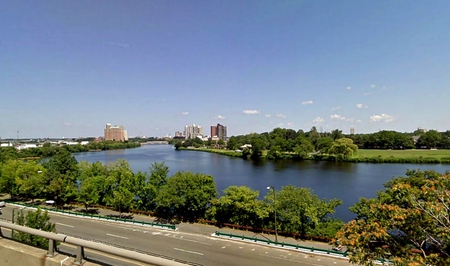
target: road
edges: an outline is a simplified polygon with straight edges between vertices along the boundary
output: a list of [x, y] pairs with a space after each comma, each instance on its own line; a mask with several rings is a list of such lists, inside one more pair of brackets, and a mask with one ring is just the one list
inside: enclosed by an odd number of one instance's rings
[[[177, 231], [138, 226], [66, 216], [50, 213], [51, 221], [56, 224], [56, 228], [58, 233], [76, 236], [134, 249], [196, 263], [203, 265], [225, 266], [246, 265], [252, 266], [295, 265], [315, 266], [324, 265], [350, 265], [346, 260], [306, 254], [295, 251], [284, 250], [255, 244], [234, 241], [213, 237], [207, 234], [185, 232], [181, 229]], [[11, 220], [13, 207], [18, 211], [16, 207], [6, 206], [3, 210], [2, 218]], [[120, 265], [131, 265], [125, 262]]]

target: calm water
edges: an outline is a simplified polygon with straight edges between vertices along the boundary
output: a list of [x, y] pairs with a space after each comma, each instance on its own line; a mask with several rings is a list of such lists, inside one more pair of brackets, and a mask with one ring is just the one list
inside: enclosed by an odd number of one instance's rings
[[402, 164], [377, 164], [305, 161], [297, 162], [275, 162], [271, 161], [257, 162], [210, 153], [190, 151], [175, 151], [171, 145], [145, 145], [136, 149], [118, 150], [75, 154], [76, 160], [81, 161], [110, 163], [120, 159], [126, 159], [134, 171], [142, 171], [149, 172], [149, 168], [153, 162], [164, 162], [170, 168], [170, 176], [179, 171], [187, 171], [212, 175], [215, 180], [217, 188], [220, 193], [227, 187], [233, 185], [239, 186], [244, 185], [260, 191], [261, 198], [265, 195], [267, 186], [274, 186], [277, 190], [287, 185], [311, 188], [321, 198], [338, 198], [343, 200], [343, 204], [337, 208], [335, 216], [345, 221], [354, 218], [354, 214], [347, 209], [358, 201], [359, 197], [376, 197], [376, 191], [383, 189], [383, 184], [395, 176], [404, 176], [407, 169], [435, 170], [442, 173], [450, 169], [450, 165]]

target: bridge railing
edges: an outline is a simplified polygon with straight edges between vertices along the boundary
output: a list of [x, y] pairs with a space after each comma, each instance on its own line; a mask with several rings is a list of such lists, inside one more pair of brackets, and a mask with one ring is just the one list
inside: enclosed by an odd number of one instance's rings
[[81, 265], [83, 260], [84, 248], [87, 248], [101, 252], [149, 264], [153, 265], [170, 266], [181, 266], [187, 264], [163, 258], [156, 257], [128, 250], [106, 245], [101, 243], [89, 241], [65, 235], [48, 232], [14, 224], [8, 222], [0, 221], [0, 233], [2, 236], [2, 228], [7, 228], [13, 230], [18, 231], [37, 236], [43, 237], [49, 240], [49, 245], [47, 253], [47, 256], [52, 257], [56, 254], [56, 242], [66, 243], [74, 245], [77, 247], [75, 262], [76, 265]]

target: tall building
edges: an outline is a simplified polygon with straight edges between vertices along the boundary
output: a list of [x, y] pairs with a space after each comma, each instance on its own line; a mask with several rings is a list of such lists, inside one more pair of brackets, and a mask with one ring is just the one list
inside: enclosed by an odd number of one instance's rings
[[127, 141], [128, 139], [128, 134], [127, 130], [125, 130], [123, 126], [114, 125], [113, 127], [110, 123], [107, 123], [104, 132], [104, 140], [124, 141]]
[[211, 137], [217, 136], [220, 139], [224, 141], [226, 141], [227, 137], [227, 127], [220, 124], [217, 124], [217, 126], [211, 126]]
[[198, 137], [198, 136], [203, 137], [203, 130], [201, 126], [193, 124], [194, 125], [186, 125], [185, 128], [184, 133], [185, 139], [190, 139]]
[[350, 128], [350, 134], [353, 135], [355, 134], [355, 130], [352, 126], [352, 128]]

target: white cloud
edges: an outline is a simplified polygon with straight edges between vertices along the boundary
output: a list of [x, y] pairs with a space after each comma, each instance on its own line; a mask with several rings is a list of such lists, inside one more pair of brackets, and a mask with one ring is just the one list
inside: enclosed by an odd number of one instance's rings
[[280, 123], [276, 126], [279, 127], [281, 127], [285, 124], [281, 123]]
[[259, 111], [257, 110], [243, 110], [243, 113], [246, 114], [259, 114]]
[[309, 101], [304, 101], [300, 104], [304, 105], [308, 105], [313, 104], [313, 101], [311, 100], [307, 100]]
[[220, 120], [225, 119], [225, 117], [220, 115], [219, 115], [214, 118], [216, 119], [222, 119]]
[[364, 96], [371, 96], [373, 94], [369, 92], [366, 93], [364, 93]]
[[360, 109], [364, 108], [368, 108], [368, 106], [366, 105], [364, 105], [360, 103], [356, 104], [356, 107]]
[[345, 89], [350, 90], [353, 88], [349, 86]]
[[342, 116], [337, 114], [334, 114], [329, 117], [333, 120], [346, 120], [346, 118]]
[[325, 121], [324, 118], [318, 117], [316, 117], [313, 121], [313, 123], [323, 123]]
[[285, 118], [286, 116], [282, 114], [276, 114], [276, 116], [281, 118]]
[[63, 123], [67, 126], [71, 126], [72, 124], [69, 122], [65, 122]]
[[264, 116], [268, 118], [272, 116], [270, 114], [266, 114], [266, 115]]
[[292, 122], [291, 122], [287, 123], [288, 128], [289, 127], [291, 127], [295, 124]]
[[375, 88], [376, 86], [377, 85], [373, 84], [369, 86], [372, 88]]
[[388, 89], [385, 87], [380, 88], [383, 90], [384, 90]]
[[370, 116], [370, 120], [373, 122], [379, 122], [381, 121], [386, 122], [390, 122], [394, 121], [394, 120], [393, 116], [386, 114], [382, 114], [380, 115], [374, 115]]
[[182, 112], [182, 115], [188, 115], [190, 113], [188, 112]]
[[337, 110], [341, 109], [341, 106], [335, 106], [337, 107], [332, 107], [332, 110]]

